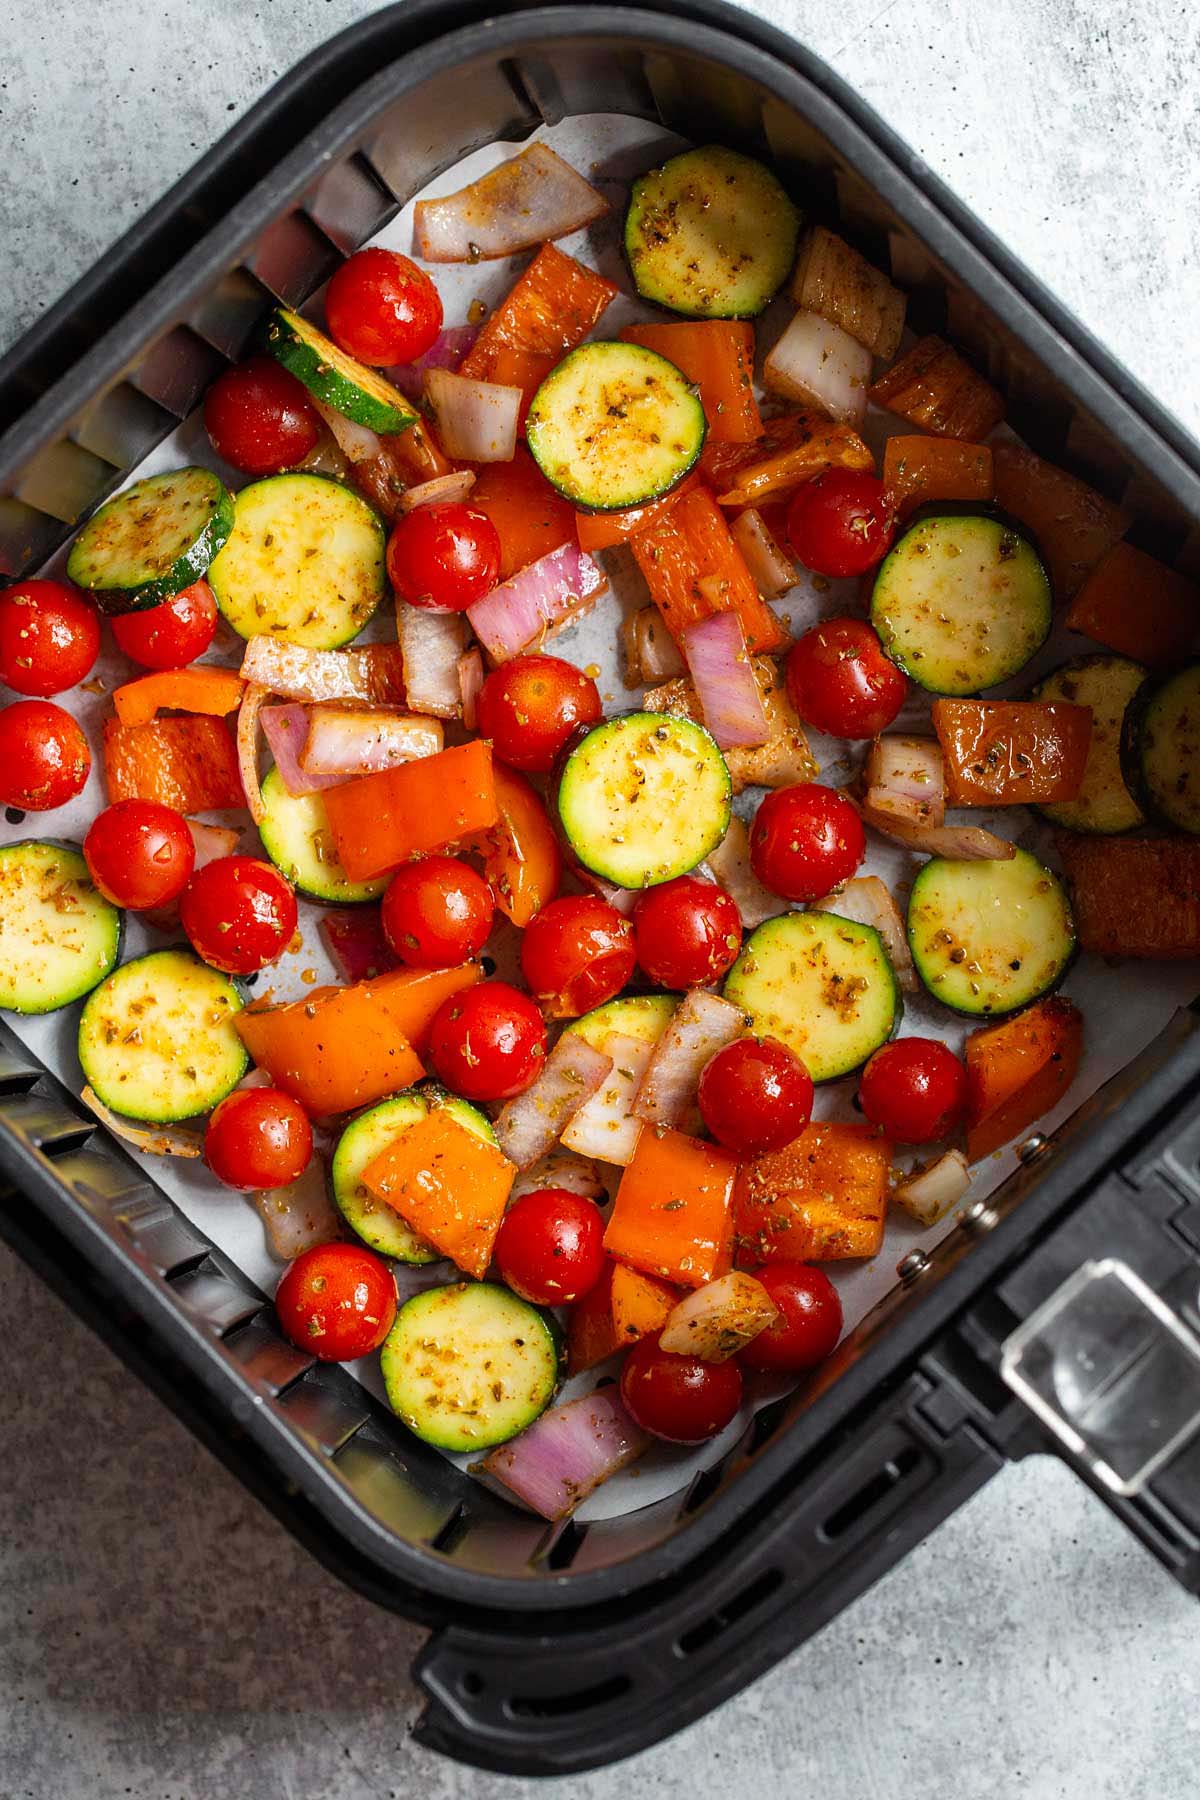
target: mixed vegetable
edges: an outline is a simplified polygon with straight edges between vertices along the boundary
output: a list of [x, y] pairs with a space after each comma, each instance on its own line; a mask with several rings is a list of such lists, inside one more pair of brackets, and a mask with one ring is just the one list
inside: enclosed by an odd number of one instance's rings
[[[106, 628], [138, 672], [116, 688], [100, 745], [108, 799], [78, 847], [36, 837], [0, 849], [0, 1006], [31, 1015], [83, 1000], [77, 1039], [89, 1105], [142, 1151], [205, 1159], [218, 1181], [252, 1195], [286, 1271], [275, 1300], [284, 1331], [318, 1359], [380, 1354], [391, 1406], [429, 1444], [484, 1457], [477, 1470], [533, 1511], [558, 1519], [656, 1439], [692, 1445], [723, 1430], [753, 1383], [810, 1370], [837, 1346], [842, 1308], [821, 1263], [877, 1255], [891, 1205], [931, 1226], [963, 1199], [973, 1164], [1029, 1132], [1071, 1087], [1085, 1022], [1057, 988], [1078, 949], [1112, 957], [1200, 955], [1200, 680], [1195, 586], [1125, 542], [1122, 510], [1010, 440], [999, 393], [940, 337], [904, 341], [905, 296], [847, 242], [803, 218], [770, 170], [726, 148], [689, 150], [634, 182], [623, 236], [634, 291], [670, 316], [596, 336], [618, 287], [554, 245], [609, 210], [592, 184], [539, 142], [457, 194], [417, 206], [415, 252], [432, 265], [535, 252], [487, 318], [445, 328], [437, 286], [418, 262], [379, 247], [352, 255], [328, 285], [324, 323], [278, 308], [256, 354], [215, 381], [203, 409], [217, 470], [193, 465], [134, 482], [99, 509], [74, 537], [63, 579], [22, 580], [0, 595], [0, 677], [20, 697], [0, 710], [0, 801], [25, 813], [52, 813], [83, 791], [93, 752], [79, 723], [51, 698], [88, 681]], [[610, 555], [641, 571], [645, 604], [613, 622], [637, 705], [614, 714], [594, 675], [545, 648], [605, 597]], [[312, 902], [341, 983], [282, 997], [246, 987], [299, 941]], [[862, 604], [793, 638], [775, 606], [803, 571], [815, 590], [858, 577]], [[969, 808], [1032, 807], [1055, 828], [1056, 864], [968, 819]], [[961, 1058], [935, 1037], [898, 1035], [908, 994], [977, 1020]], [[1098, 646], [1029, 683], [1056, 616]], [[813, 1119], [814, 1085], [856, 1076], [859, 1122]], [[861, 868], [873, 835], [920, 858], [895, 891]], [[620, 1382], [555, 1407], [560, 1382], [621, 1356]], [[139, 913], [170, 945], [121, 962], [123, 913]], [[791, 311], [755, 376], [757, 318], [785, 287]], [[869, 402], [907, 423], [877, 461], [861, 434]], [[399, 1308], [392, 1263], [437, 1269]], [[244, 641], [237, 669], [207, 658], [220, 628]], [[391, 595], [395, 636], [355, 643]], [[929, 727], [898, 725], [919, 691], [934, 697]], [[841, 741], [824, 781], [806, 731]]]

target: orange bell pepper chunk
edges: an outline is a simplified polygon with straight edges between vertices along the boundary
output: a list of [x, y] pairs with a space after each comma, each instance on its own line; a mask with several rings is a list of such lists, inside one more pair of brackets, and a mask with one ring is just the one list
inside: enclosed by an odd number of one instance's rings
[[997, 443], [993, 449], [996, 501], [999, 506], [1029, 528], [1047, 568], [1057, 599], [1069, 599], [1078, 592], [1090, 572], [1123, 536], [1132, 522], [1132, 514], [1097, 493], [1085, 482], [1013, 443]]
[[735, 1196], [736, 1242], [748, 1265], [783, 1260], [817, 1261], [874, 1256], [881, 1249], [889, 1191], [891, 1145], [864, 1125], [813, 1121], [789, 1146], [741, 1166]]
[[1082, 786], [1092, 731], [1091, 708], [1064, 702], [990, 702], [941, 699], [932, 704], [933, 725], [944, 756], [947, 804], [951, 806], [996, 806], [1056, 802], [1076, 798]]
[[1200, 839], [1193, 837], [1110, 837], [1064, 831], [1055, 834], [1055, 841], [1070, 888], [1073, 911], [1080, 949], [1100, 955], [1160, 960], [1183, 960], [1200, 957]]
[[638, 533], [647, 530], [668, 513], [682, 496], [696, 485], [697, 477], [690, 473], [678, 486], [657, 500], [618, 512], [592, 513], [578, 512], [574, 515], [577, 540], [581, 549], [589, 552], [626, 543]]
[[733, 507], [758, 506], [771, 497], [787, 493], [831, 467], [873, 471], [876, 463], [872, 451], [853, 428], [812, 409], [783, 413], [765, 422], [761, 438], [752, 443], [706, 443], [700, 459], [700, 472], [716, 491], [721, 505]]
[[611, 1305], [613, 1325], [618, 1344], [626, 1348], [663, 1327], [680, 1297], [679, 1290], [658, 1278], [618, 1263], [613, 1270], [611, 1286]]
[[473, 986], [483, 978], [483, 967], [474, 961], [443, 969], [397, 969], [375, 976], [370, 983], [373, 1001], [391, 1020], [395, 1027], [420, 1055], [425, 1055], [433, 1019], [445, 1001]]
[[987, 445], [921, 435], [897, 435], [888, 439], [884, 449], [882, 480], [890, 502], [902, 519], [926, 501], [941, 500], [988, 502], [994, 497], [994, 468], [991, 448]]
[[491, 887], [497, 907], [521, 929], [557, 894], [562, 875], [562, 857], [555, 831], [537, 793], [523, 776], [497, 762], [492, 769], [498, 822], [479, 838], [474, 846], [483, 858], [483, 874]]
[[709, 439], [714, 442], [752, 442], [762, 434], [762, 420], [753, 390], [754, 330], [750, 322], [731, 320], [703, 320], [682, 322], [635, 324], [621, 328], [620, 339], [653, 350], [667, 359], [698, 388], [707, 423]]
[[1082, 1052], [1083, 1020], [1079, 1010], [1066, 998], [1052, 996], [1009, 1018], [968, 1035], [965, 1047], [967, 1078], [967, 1154], [970, 1161], [979, 1161], [1032, 1126], [1060, 1100], [1077, 1073]]
[[737, 1161], [721, 1148], [674, 1131], [643, 1130], [632, 1160], [623, 1171], [603, 1245], [613, 1258], [682, 1286], [699, 1287], [730, 1269], [732, 1248], [732, 1198]]
[[185, 668], [150, 673], [114, 690], [113, 700], [118, 719], [125, 725], [134, 726], [151, 722], [160, 709], [168, 708], [192, 714], [221, 716], [236, 710], [240, 704], [245, 684], [237, 672], [221, 667], [198, 665]]
[[611, 1287], [617, 1265], [607, 1259], [602, 1275], [595, 1285], [578, 1301], [571, 1306], [567, 1323], [567, 1366], [569, 1375], [579, 1374], [605, 1361], [621, 1347], [615, 1326]]
[[616, 286], [550, 244], [545, 243], [498, 307], [491, 313], [457, 372], [467, 378], [522, 388], [524, 396], [522, 417], [537, 388], [562, 357], [586, 338], [619, 290]]
[[869, 391], [870, 400], [937, 436], [976, 441], [986, 436], [1004, 417], [1004, 400], [996, 389], [939, 336], [931, 335], [922, 338], [874, 382]]
[[452, 1260], [462, 1272], [482, 1280], [491, 1261], [493, 1246], [517, 1170], [498, 1148], [458, 1123], [446, 1109], [438, 1107], [404, 1131], [363, 1170], [361, 1180], [370, 1193], [393, 1208], [422, 1240]]
[[341, 865], [352, 881], [368, 880], [390, 871], [417, 856], [444, 848], [496, 823], [498, 815], [490, 744], [477, 740], [398, 767], [349, 781], [326, 791], [322, 796]]
[[497, 529], [501, 555], [498, 579], [502, 582], [554, 550], [573, 541], [575, 530], [575, 509], [547, 482], [525, 446], [519, 444], [511, 462], [482, 465], [467, 500], [472, 509], [483, 512]]
[[369, 981], [342, 988], [313, 989], [301, 1000], [278, 1006], [255, 1004], [236, 1015], [235, 1026], [255, 1065], [267, 1072], [275, 1084], [315, 1116], [349, 1112], [407, 1088], [422, 1077], [424, 1069], [416, 1053], [377, 994], [377, 982]]
[[683, 495], [665, 515], [630, 540], [632, 551], [665, 624], [678, 644], [688, 626], [722, 611], [733, 611], [741, 623], [748, 648], [754, 653], [767, 653], [781, 648], [787, 640], [783, 627], [762, 598], [719, 507], [706, 487], [698, 486]]
[[1200, 622], [1200, 585], [1127, 543], [1117, 542], [1086, 576], [1065, 617], [1066, 626], [1129, 658], [1155, 668], [1171, 667], [1188, 655], [1196, 643]]
[[103, 752], [108, 802], [134, 798], [155, 801], [185, 814], [244, 808], [246, 803], [233, 740], [223, 719], [196, 715], [174, 715], [137, 725], [125, 725], [115, 718], [106, 719], [103, 730]]

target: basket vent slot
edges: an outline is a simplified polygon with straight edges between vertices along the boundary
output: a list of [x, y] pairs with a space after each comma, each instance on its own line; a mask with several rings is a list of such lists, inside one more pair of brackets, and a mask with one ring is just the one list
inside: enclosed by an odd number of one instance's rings
[[444, 1521], [433, 1537], [428, 1540], [431, 1549], [448, 1555], [461, 1542], [469, 1527], [469, 1516], [466, 1506], [460, 1502]]
[[[633, 1685], [631, 1677], [615, 1674], [607, 1679], [589, 1686], [562, 1693], [509, 1696], [505, 1702], [505, 1711], [511, 1716], [518, 1718], [542, 1719], [561, 1718], [613, 1705], [629, 1693]], [[480, 1692], [481, 1688], [467, 1691]]]
[[831, 1543], [843, 1536], [870, 1511], [892, 1492], [894, 1488], [916, 1469], [922, 1459], [918, 1445], [911, 1444], [900, 1449], [866, 1482], [834, 1511], [820, 1528], [818, 1536]]
[[784, 1582], [784, 1572], [777, 1568], [769, 1568], [746, 1586], [733, 1594], [716, 1610], [699, 1621], [678, 1638], [676, 1648], [680, 1655], [689, 1656], [708, 1645], [770, 1598]]

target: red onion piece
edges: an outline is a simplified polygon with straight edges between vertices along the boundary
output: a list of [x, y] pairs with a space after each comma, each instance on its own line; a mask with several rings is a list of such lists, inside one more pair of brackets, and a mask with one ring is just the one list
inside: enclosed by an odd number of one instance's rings
[[600, 897], [623, 917], [631, 918], [642, 890], [622, 889], [608, 882], [588, 869], [569, 854], [565, 858], [567, 868], [582, 887]]
[[550, 1187], [560, 1187], [600, 1203], [607, 1199], [607, 1187], [595, 1162], [562, 1149], [555, 1148], [528, 1169], [518, 1174], [510, 1192], [510, 1203], [525, 1194]]
[[400, 964], [384, 937], [378, 908], [360, 906], [321, 912], [318, 929], [341, 980], [351, 985], [397, 968]]
[[260, 720], [267, 742], [284, 787], [290, 796], [299, 797], [333, 787], [347, 778], [343, 775], [308, 772], [301, 766], [300, 759], [309, 733], [310, 717], [308, 709], [299, 703], [290, 702], [285, 704], [265, 706], [261, 709]]
[[439, 721], [411, 714], [396, 708], [360, 708], [319, 702], [308, 711], [308, 735], [299, 752], [301, 767], [306, 776], [319, 779], [325, 785], [356, 775], [373, 773], [441, 752], [444, 735]]
[[443, 369], [455, 372], [478, 338], [480, 327], [475, 325], [462, 325], [445, 328], [440, 332], [429, 350], [409, 364], [394, 366], [382, 372], [407, 399], [416, 401], [421, 398], [424, 388], [424, 379], [427, 372], [434, 369]]
[[536, 1514], [553, 1521], [566, 1517], [596, 1488], [640, 1456], [651, 1440], [633, 1421], [621, 1403], [616, 1387], [609, 1387], [547, 1411], [516, 1438], [491, 1450], [479, 1468]]
[[894, 1191], [895, 1201], [923, 1226], [930, 1226], [938, 1222], [950, 1208], [962, 1199], [970, 1186], [971, 1176], [966, 1157], [957, 1149], [951, 1149], [923, 1167], [915, 1170], [898, 1184]]
[[747, 508], [734, 519], [730, 528], [731, 534], [741, 553], [761, 596], [768, 600], [778, 599], [796, 585], [797, 575], [795, 564], [770, 531], [760, 512], [754, 508]]
[[405, 699], [400, 648], [389, 644], [370, 645], [359, 649], [325, 651], [289, 644], [263, 634], [249, 640], [240, 670], [242, 678], [284, 699], [302, 701], [360, 700], [377, 704], [403, 704]]
[[[234, 828], [216, 826], [186, 817], [185, 822], [192, 838], [194, 850], [193, 872], [199, 871], [209, 863], [235, 853], [239, 844], [240, 832]], [[177, 933], [182, 929], [178, 900], [161, 907], [141, 910], [138, 915], [146, 924], [159, 931]]]
[[356, 423], [318, 399], [309, 392], [309, 400], [321, 417], [342, 454], [350, 464], [367, 461], [381, 455], [383, 443], [374, 432]]
[[873, 741], [864, 766], [866, 801], [872, 808], [918, 823], [942, 826], [945, 814], [945, 773], [943, 752], [935, 739], [889, 734]]
[[468, 632], [462, 613], [440, 612], [397, 603], [397, 625], [408, 703], [415, 711], [444, 719], [455, 719], [461, 711], [462, 699], [458, 675], [458, 662], [466, 647]]
[[80, 1094], [81, 1101], [108, 1131], [143, 1154], [199, 1159], [204, 1151], [200, 1132], [177, 1126], [146, 1126], [124, 1118], [113, 1112], [103, 1103], [89, 1086], [85, 1085]]
[[515, 453], [518, 425], [524, 392], [518, 387], [474, 380], [443, 370], [430, 370], [425, 379], [425, 397], [445, 453], [452, 458], [485, 463], [511, 461]]
[[748, 831], [742, 819], [734, 813], [722, 843], [708, 855], [707, 864], [715, 880], [730, 894], [738, 908], [743, 928], [748, 931], [786, 909], [786, 904], [766, 889], [755, 874], [751, 863]]
[[277, 1258], [289, 1262], [310, 1248], [342, 1237], [342, 1219], [329, 1196], [324, 1170], [319, 1158], [314, 1158], [302, 1176], [288, 1187], [266, 1191], [257, 1191], [247, 1196], [262, 1218], [270, 1249]]
[[508, 256], [573, 232], [608, 211], [608, 201], [544, 142], [536, 142], [455, 194], [416, 203], [413, 236], [414, 254], [430, 262], [473, 262]]
[[683, 633], [683, 650], [707, 728], [721, 749], [762, 744], [770, 737], [770, 729], [739, 617], [729, 610], [689, 625]]
[[700, 1074], [714, 1054], [743, 1034], [747, 1016], [735, 1005], [702, 988], [693, 988], [685, 994], [669, 1024], [657, 1043], [635, 1097], [632, 1110], [645, 1123], [662, 1126], [678, 1126], [683, 1122], [696, 1095]]
[[847, 788], [839, 790], [857, 809], [864, 822], [879, 833], [916, 851], [953, 860], [1009, 860], [1015, 855], [1015, 845], [979, 826], [936, 826], [913, 822], [874, 807], [859, 799]]
[[612, 1058], [595, 1049], [575, 1033], [562, 1034], [531, 1087], [505, 1104], [495, 1123], [496, 1139], [503, 1153], [520, 1169], [528, 1169], [558, 1142], [564, 1129], [582, 1105], [596, 1092], [612, 1067]]
[[576, 1112], [561, 1136], [564, 1146], [586, 1156], [623, 1167], [632, 1160], [644, 1123], [633, 1114], [633, 1103], [654, 1051], [654, 1041], [614, 1032], [603, 1039], [601, 1049], [611, 1059], [612, 1067], [594, 1095]]
[[919, 984], [909, 946], [904, 922], [889, 890], [877, 876], [851, 878], [841, 889], [813, 902], [813, 909], [831, 913], [874, 929], [879, 933], [900, 986], [906, 992], [917, 992]]
[[625, 686], [634, 687], [666, 681], [682, 674], [685, 666], [677, 644], [667, 628], [657, 607], [652, 604], [641, 609], [622, 620], [621, 632]]
[[477, 636], [494, 662], [503, 662], [536, 646], [587, 611], [607, 585], [607, 578], [590, 556], [571, 545], [564, 545], [523, 569], [468, 609], [467, 616]]
[[259, 825], [265, 816], [258, 773], [258, 740], [259, 716], [270, 689], [248, 678], [239, 708], [236, 729], [236, 744], [239, 772], [248, 809], [255, 826]]
[[459, 657], [457, 667], [463, 727], [469, 732], [475, 732], [477, 724], [477, 701], [484, 679], [482, 654], [477, 646], [472, 646]]
[[837, 421], [859, 426], [865, 417], [872, 366], [871, 353], [839, 327], [813, 311], [799, 310], [764, 362], [763, 383], [773, 393], [816, 405]]
[[471, 470], [461, 470], [439, 476], [408, 489], [400, 498], [398, 503], [400, 515], [404, 515], [425, 505], [446, 504], [465, 500], [475, 483], [475, 473]]

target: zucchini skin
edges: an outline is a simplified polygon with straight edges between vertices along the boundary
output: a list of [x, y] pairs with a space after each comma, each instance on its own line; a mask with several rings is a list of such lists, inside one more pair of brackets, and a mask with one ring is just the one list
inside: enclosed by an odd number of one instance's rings
[[202, 579], [233, 530], [235, 511], [234, 497], [211, 470], [193, 465], [171, 473], [177, 477], [202, 476], [212, 492], [214, 504], [208, 521], [165, 571], [143, 580], [99, 584], [89, 577], [89, 565], [95, 539], [115, 516], [147, 497], [150, 483], [161, 483], [166, 477], [150, 477], [117, 494], [97, 510], [77, 534], [67, 558], [67, 576], [88, 592], [99, 612], [106, 618], [153, 608]]
[[[85, 997], [119, 965], [125, 939], [125, 913], [95, 891], [80, 845], [68, 840], [29, 838], [0, 847], [0, 869], [17, 857], [36, 856], [43, 850], [63, 855], [72, 865], [69, 880], [87, 884], [94, 894], [97, 919], [111, 930], [111, 944], [97, 965], [64, 989], [56, 986], [48, 990], [44, 998], [35, 994], [28, 998], [16, 992], [18, 985], [0, 963], [0, 1011], [7, 1011], [19, 1016], [42, 1016], [61, 1009]], [[0, 924], [0, 946], [5, 928], [11, 926], [13, 909], [6, 902]]]
[[383, 436], [397, 435], [417, 423], [418, 413], [395, 388], [374, 370], [358, 363], [309, 322], [287, 308], [277, 308], [266, 328], [267, 348], [271, 355], [321, 402], [355, 423]]
[[[1168, 674], [1149, 674], [1126, 708], [1121, 737], [1121, 768], [1127, 787], [1150, 821], [1167, 829], [1200, 836], [1200, 792], [1188, 794], [1190, 771], [1195, 770], [1196, 788], [1200, 789], [1200, 658]], [[1170, 804], [1162, 791], [1154, 785], [1147, 771], [1147, 759], [1153, 749], [1150, 714], [1156, 703], [1178, 684], [1184, 696], [1190, 686], [1194, 694], [1191, 745], [1180, 742], [1176, 756], [1181, 769], [1176, 804]]]

